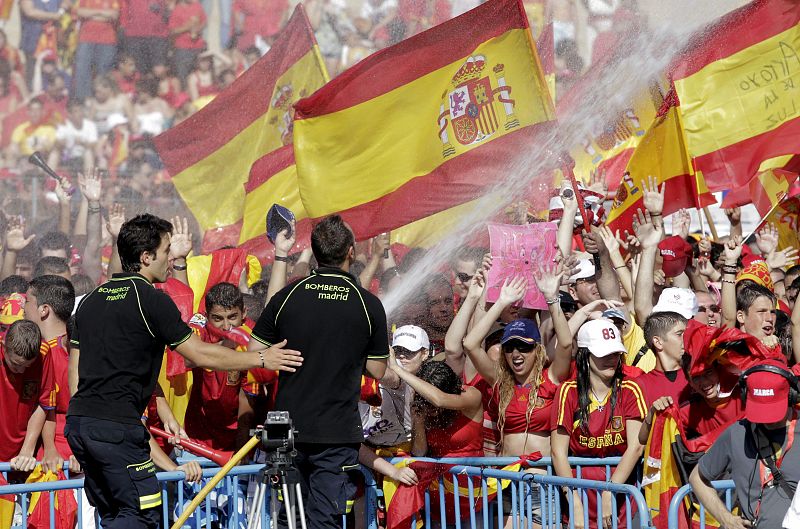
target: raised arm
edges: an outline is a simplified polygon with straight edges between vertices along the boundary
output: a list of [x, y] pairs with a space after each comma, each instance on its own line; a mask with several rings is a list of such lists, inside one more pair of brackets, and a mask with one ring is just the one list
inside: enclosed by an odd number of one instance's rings
[[102, 223], [101, 208], [102, 187], [100, 170], [95, 168], [90, 171], [78, 175], [78, 182], [81, 193], [86, 202], [86, 244], [84, 252], [84, 271], [98, 284], [102, 274], [102, 260], [100, 247], [102, 236], [101, 221]]
[[173, 231], [171, 235], [170, 257], [172, 257], [172, 276], [179, 281], [189, 287], [187, 265], [187, 257], [192, 250], [193, 246], [192, 241], [192, 235], [189, 230], [187, 218], [176, 217], [172, 219]]
[[8, 222], [5, 239], [6, 249], [5, 259], [3, 261], [3, 267], [0, 273], [0, 280], [16, 273], [16, 268], [17, 254], [25, 248], [34, 240], [35, 234], [30, 235], [26, 238], [24, 235], [25, 229], [25, 218], [13, 216], [8, 218]]
[[461, 307], [449, 327], [445, 337], [445, 361], [459, 376], [463, 373], [466, 357], [464, 352], [463, 341], [466, 335], [476, 307], [484, 295], [486, 283], [485, 268], [477, 271], [470, 282], [467, 295], [464, 300]]
[[722, 300], [722, 311], [723, 325], [730, 327], [735, 327], [736, 323], [736, 277], [738, 270], [738, 261], [742, 251], [742, 239], [738, 236], [729, 237], [724, 245], [723, 254], [723, 270], [721, 296]]
[[275, 258], [271, 272], [266, 299], [266, 303], [271, 299], [273, 295], [283, 289], [288, 284], [288, 256], [296, 241], [296, 223], [292, 221], [290, 230], [292, 235], [285, 229], [279, 232], [276, 237], [274, 242], [275, 248]]
[[407, 371], [397, 362], [393, 350], [389, 358], [389, 367], [418, 394], [427, 401], [439, 408], [462, 411], [467, 415], [482, 407], [481, 395], [480, 391], [470, 386], [464, 386], [461, 394], [452, 394], [443, 392], [435, 386], [421, 379], [415, 375]]
[[517, 277], [510, 281], [506, 280], [502, 286], [500, 295], [498, 300], [474, 326], [464, 340], [464, 347], [470, 359], [478, 372], [490, 385], [496, 381], [496, 363], [488, 355], [482, 346], [482, 342], [489, 332], [492, 326], [506, 307], [515, 303], [523, 298], [527, 289], [527, 281], [522, 277]]
[[628, 299], [633, 299], [633, 291], [631, 274], [620, 251], [620, 234], [618, 229], [615, 234], [606, 226], [601, 226], [597, 228], [596, 232], [606, 249], [614, 274], [625, 291]]
[[574, 220], [578, 210], [578, 205], [574, 191], [566, 182], [562, 186], [560, 197], [563, 204], [563, 214], [558, 226], [557, 238], [558, 246], [561, 252], [562, 256], [567, 257], [571, 254], [573, 243]]
[[633, 225], [637, 238], [640, 242], [642, 248], [634, 295], [634, 311], [638, 325], [643, 325], [648, 315], [652, 312], [653, 302], [654, 274], [657, 246], [663, 235], [663, 226], [654, 224], [649, 211], [639, 211], [634, 217]]
[[567, 320], [561, 309], [559, 290], [564, 273], [563, 265], [559, 262], [554, 264], [544, 264], [534, 271], [534, 279], [548, 306], [556, 336], [556, 345], [553, 358], [549, 368], [548, 373], [553, 383], [558, 384], [567, 378], [570, 370], [573, 340]]

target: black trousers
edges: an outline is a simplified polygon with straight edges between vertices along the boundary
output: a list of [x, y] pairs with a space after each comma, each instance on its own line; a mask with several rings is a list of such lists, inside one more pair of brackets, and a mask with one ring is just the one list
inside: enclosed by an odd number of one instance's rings
[[149, 436], [143, 425], [134, 425], [87, 417], [68, 416], [64, 432], [73, 453], [85, 472], [85, 490], [89, 501], [98, 511], [104, 529], [157, 529], [161, 520], [161, 492], [156, 476], [156, 469], [149, 452]]
[[294, 446], [298, 449], [295, 464], [301, 476], [301, 486], [304, 496], [304, 505], [309, 529], [333, 529], [342, 527], [342, 516], [348, 512], [356, 491], [356, 486], [354, 473], [358, 473], [358, 454], [359, 444], [336, 445], [309, 443], [298, 443]]

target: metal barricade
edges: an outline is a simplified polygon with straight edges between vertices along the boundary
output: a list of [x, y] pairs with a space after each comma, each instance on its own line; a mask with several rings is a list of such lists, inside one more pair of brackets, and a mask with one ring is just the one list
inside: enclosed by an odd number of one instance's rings
[[[680, 511], [684, 507], [683, 502], [692, 492], [692, 488], [690, 484], [686, 484], [679, 489], [672, 498], [670, 502], [668, 514], [668, 529], [679, 529]], [[731, 480], [711, 481], [711, 485], [718, 491], [724, 492], [724, 502], [728, 510], [732, 510], [734, 502], [733, 493], [735, 489], [735, 483]], [[698, 512], [699, 522], [699, 529], [706, 529], [706, 511], [704, 506], [700, 503]]]

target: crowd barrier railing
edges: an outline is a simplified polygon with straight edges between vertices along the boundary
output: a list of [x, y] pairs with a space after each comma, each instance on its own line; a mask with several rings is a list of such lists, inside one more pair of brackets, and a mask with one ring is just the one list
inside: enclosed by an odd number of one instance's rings
[[[690, 484], [686, 484], [679, 489], [672, 498], [669, 505], [668, 518], [668, 529], [679, 529], [680, 510], [684, 508], [684, 501], [693, 491]], [[724, 493], [724, 502], [728, 510], [732, 510], [734, 503], [733, 493], [735, 490], [735, 483], [731, 480], [712, 481], [711, 484], [717, 491]], [[699, 529], [705, 529], [707, 525], [706, 522], [706, 511], [704, 506], [700, 503], [698, 511], [698, 517]]]
[[[568, 513], [562, 513], [560, 490], [565, 487], [580, 491], [585, 503], [589, 494], [596, 494], [599, 500], [605, 490], [624, 496], [629, 528], [648, 528], [647, 507], [640, 491], [636, 487], [581, 479], [581, 470], [588, 467], [605, 468], [607, 479], [620, 458], [570, 458], [570, 463], [579, 477], [570, 479], [554, 476], [550, 458], [529, 462], [528, 467], [538, 469], [543, 473], [508, 472], [502, 468], [517, 462], [518, 458], [412, 458], [416, 461], [453, 465], [439, 480], [438, 498], [431, 498], [430, 491], [426, 492], [425, 509], [420, 513], [430, 528], [431, 504], [446, 514], [445, 503], [452, 505], [456, 514], [453, 520], [442, 519], [442, 525], [477, 528], [503, 527], [505, 517], [510, 517], [514, 529], [529, 528], [535, 518], [544, 529], [561, 527], [562, 514], [573, 515], [572, 494], [567, 494]], [[225, 517], [225, 529], [246, 529], [247, 492], [243, 486], [247, 479], [259, 476], [263, 464], [236, 466], [216, 488], [217, 496], [223, 496], [231, 508]], [[21, 510], [21, 522], [15, 528], [28, 529], [27, 514], [31, 494], [38, 492], [50, 494], [50, 529], [55, 529], [54, 497], [58, 490], [74, 490], [80, 506], [83, 495], [83, 480], [74, 478], [52, 482], [0, 486], [0, 494], [17, 494]], [[168, 494], [169, 484], [184, 480], [183, 472], [160, 472], [163, 519], [172, 522], [191, 498], [181, 485]], [[372, 473], [362, 466], [365, 485], [365, 505], [363, 528], [378, 529], [378, 501], [382, 494]], [[198, 508], [198, 512], [184, 527], [199, 529], [208, 526], [207, 521], [216, 519], [213, 511], [219, 507], [211, 496]], [[264, 500], [259, 528], [269, 528], [271, 492]], [[77, 529], [92, 529], [98, 520], [84, 520], [83, 511], [78, 508]], [[510, 486], [496, 489], [495, 498], [490, 500], [487, 491], [495, 480], [508, 481]], [[211, 478], [219, 468], [203, 468], [203, 478]], [[469, 511], [461, 509], [461, 496], [469, 500]], [[11, 469], [7, 463], [0, 463], [0, 472], [6, 473]], [[617, 513], [617, 497], [613, 496], [613, 511]], [[589, 513], [585, 511], [584, 516], [587, 528]], [[617, 527], [616, 515], [613, 519], [613, 528]], [[209, 465], [206, 460], [197, 460], [203, 465]], [[469, 477], [464, 485], [462, 475]], [[342, 525], [347, 528], [347, 516]], [[403, 458], [394, 458], [393, 463]]]

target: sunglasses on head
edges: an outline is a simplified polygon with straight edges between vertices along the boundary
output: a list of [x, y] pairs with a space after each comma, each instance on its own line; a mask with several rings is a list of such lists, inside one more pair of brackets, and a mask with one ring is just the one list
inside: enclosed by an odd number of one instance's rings
[[473, 276], [469, 274], [460, 272], [459, 272], [455, 274], [458, 280], [463, 283], [470, 281]]
[[502, 344], [502, 350], [504, 353], [511, 354], [515, 350], [521, 353], [526, 354], [531, 352], [535, 349], [536, 345], [535, 343], [531, 344], [516, 340], [515, 340]]
[[719, 305], [713, 304], [711, 305], [702, 305], [698, 307], [699, 312], [700, 311], [711, 311], [711, 312], [716, 314], [721, 312], [721, 308]]

